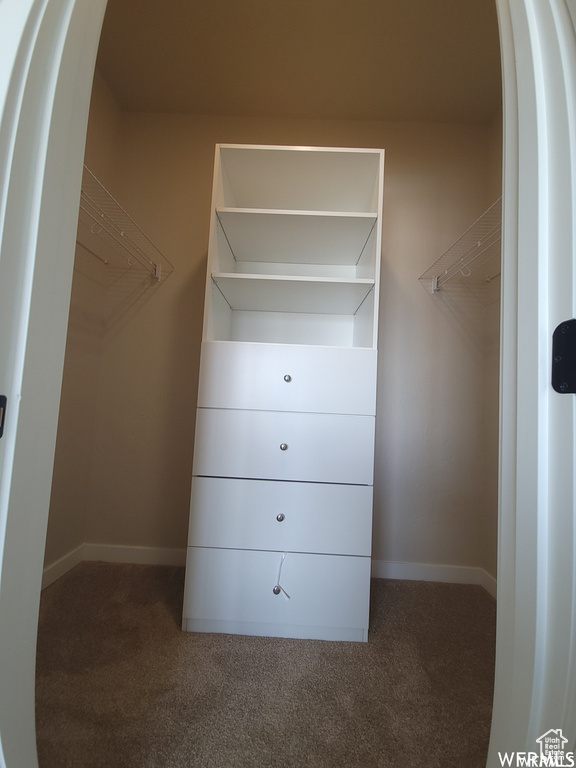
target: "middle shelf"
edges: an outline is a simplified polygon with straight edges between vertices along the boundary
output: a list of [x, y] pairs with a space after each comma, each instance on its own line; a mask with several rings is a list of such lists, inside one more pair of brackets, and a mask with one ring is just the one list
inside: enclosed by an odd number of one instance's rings
[[306, 211], [224, 208], [217, 208], [216, 215], [234, 260], [238, 262], [258, 262], [296, 264], [321, 264], [355, 266], [360, 262], [376, 222], [376, 215], [372, 213], [356, 213], [313, 211]]
[[302, 276], [257, 275], [213, 273], [211, 278], [232, 310], [245, 310], [269, 312], [286, 312], [354, 315], [374, 287], [374, 279], [364, 279], [348, 280], [340, 278], [314, 278]]

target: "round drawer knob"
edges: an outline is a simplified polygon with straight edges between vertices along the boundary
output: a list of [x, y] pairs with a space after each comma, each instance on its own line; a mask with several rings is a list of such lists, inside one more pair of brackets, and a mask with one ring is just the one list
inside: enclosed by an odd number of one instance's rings
[[282, 513], [280, 513], [276, 516], [276, 520], [279, 522], [283, 522], [285, 518], [285, 515]]
[[281, 591], [281, 588], [277, 585], [273, 587], [273, 592], [275, 595], [279, 595]]
[[288, 445], [286, 443], [282, 443], [281, 445], [280, 443], [280, 450], [285, 451], [288, 449]]
[[292, 379], [291, 375], [287, 374], [283, 376], [284, 380], [284, 381], [288, 383], [292, 381]]

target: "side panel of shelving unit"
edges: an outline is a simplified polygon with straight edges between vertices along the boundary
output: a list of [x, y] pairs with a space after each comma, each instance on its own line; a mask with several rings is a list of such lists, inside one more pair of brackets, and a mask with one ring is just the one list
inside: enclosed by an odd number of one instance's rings
[[352, 341], [351, 346], [355, 348], [372, 348], [376, 346], [376, 342], [378, 329], [378, 309], [375, 305], [375, 301], [377, 290], [376, 285], [359, 307], [355, 313], [352, 331]]
[[[377, 201], [378, 221], [376, 225], [374, 233], [375, 240], [373, 252], [374, 266], [373, 272], [374, 280], [374, 289], [372, 299], [372, 307], [360, 307], [360, 313], [361, 315], [370, 309], [372, 318], [372, 346], [376, 349], [378, 345], [378, 338], [380, 295], [381, 263], [383, 218], [384, 210], [384, 176], [385, 150], [379, 151], [379, 169], [377, 189]], [[355, 343], [359, 346], [363, 346], [359, 339]], [[363, 326], [359, 323], [359, 331]], [[366, 324], [369, 322], [366, 318]]]
[[218, 143], [215, 148], [209, 235], [204, 301], [203, 324], [203, 340], [222, 339], [229, 339], [231, 334], [230, 325], [231, 321], [230, 308], [221, 294], [214, 285], [212, 281], [212, 273], [220, 269], [218, 258], [219, 244], [217, 236], [218, 220], [216, 214], [216, 209], [223, 199], [223, 183], [220, 152]]

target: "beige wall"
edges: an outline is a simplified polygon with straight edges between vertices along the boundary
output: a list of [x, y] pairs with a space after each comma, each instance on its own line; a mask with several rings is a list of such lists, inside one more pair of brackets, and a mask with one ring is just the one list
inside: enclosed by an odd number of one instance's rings
[[[184, 548], [186, 537], [214, 146], [215, 142], [382, 147], [387, 149], [376, 459], [374, 559], [476, 566], [487, 562], [483, 538], [496, 535], [486, 521], [483, 427], [486, 314], [457, 295], [432, 296], [418, 283], [418, 277], [492, 201], [491, 134], [487, 127], [360, 122], [263, 120], [125, 113], [119, 117], [101, 80], [96, 81], [87, 152], [88, 163], [98, 163], [114, 192], [176, 268], [161, 286], [128, 276], [115, 282], [103, 299], [98, 285], [89, 300], [103, 305], [97, 372], [82, 375], [67, 363], [67, 397], [79, 397], [97, 381], [97, 400], [91, 420], [64, 405], [58, 442], [67, 440], [66, 432], [82, 433], [91, 446], [90, 473], [82, 475], [83, 491], [68, 499], [64, 491], [75, 471], [63, 451], [56, 466], [53, 507], [61, 510], [51, 527], [49, 555], [53, 559], [66, 551], [67, 541], [57, 544], [66, 514], [77, 521], [85, 516], [84, 541], [96, 543]], [[82, 338], [68, 341], [80, 355]], [[96, 146], [113, 161], [101, 163]], [[76, 297], [70, 321], [74, 324], [75, 306], [85, 302]]]
[[[85, 522], [92, 480], [92, 461], [94, 453], [94, 422], [96, 417], [104, 320], [108, 298], [106, 287], [106, 269], [102, 263], [78, 246], [76, 252], [64, 369], [63, 382], [46, 548], [45, 563], [50, 565], [85, 541]], [[121, 112], [101, 77], [96, 73], [92, 97], [86, 149], [86, 163], [106, 185], [113, 185], [114, 174], [117, 168], [119, 131]]]

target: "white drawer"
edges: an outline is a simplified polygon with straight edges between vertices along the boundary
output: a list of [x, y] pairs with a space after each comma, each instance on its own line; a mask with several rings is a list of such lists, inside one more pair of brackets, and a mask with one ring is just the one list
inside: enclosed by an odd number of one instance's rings
[[210, 476], [372, 485], [373, 479], [374, 417], [368, 416], [211, 409], [199, 408], [197, 414], [194, 462], [194, 475]]
[[190, 546], [235, 548], [371, 556], [372, 502], [372, 488], [367, 486], [326, 484], [202, 477], [194, 477], [192, 487], [191, 512], [188, 542]]
[[377, 352], [371, 349], [346, 349], [299, 346], [219, 342], [203, 342], [198, 403], [199, 407], [271, 410], [374, 415], [376, 399], [376, 374]]
[[288, 553], [283, 562], [279, 582], [290, 598], [282, 592], [274, 594], [273, 589], [277, 583], [282, 554], [275, 552], [190, 547], [188, 551], [182, 628], [192, 631], [217, 632], [273, 636], [343, 640], [366, 640], [368, 627], [370, 571], [370, 558], [341, 556]]

